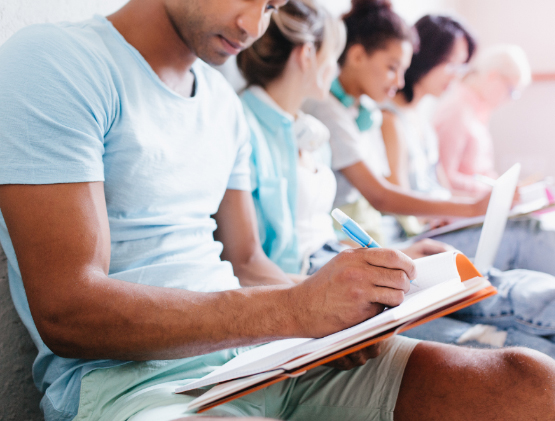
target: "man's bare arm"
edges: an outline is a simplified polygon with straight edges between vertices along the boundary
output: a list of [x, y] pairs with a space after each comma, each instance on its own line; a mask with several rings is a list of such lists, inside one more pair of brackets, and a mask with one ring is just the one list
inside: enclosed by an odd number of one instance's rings
[[0, 205], [16, 254], [34, 322], [46, 345], [58, 355], [73, 358], [142, 360], [179, 358], [207, 353], [221, 349], [258, 343], [289, 337], [319, 337], [353, 325], [375, 315], [385, 306], [399, 305], [415, 274], [413, 262], [402, 253], [390, 250], [354, 250], [344, 253], [305, 282], [293, 287], [282, 285], [259, 287], [212, 293], [202, 293], [130, 283], [109, 278], [110, 240], [103, 182], [52, 185], [14, 185], [0, 186]]
[[102, 182], [37, 186], [14, 185], [0, 187], [0, 204], [16, 253], [34, 321], [45, 343], [57, 354], [67, 357], [124, 359], [139, 360], [180, 358], [225, 348], [297, 335], [292, 315], [282, 309], [289, 307], [289, 292], [283, 288], [263, 289], [250, 289], [217, 293], [199, 293], [134, 284], [109, 278], [108, 271], [110, 260], [110, 236]]
[[256, 213], [251, 194], [245, 191], [235, 190], [227, 190], [215, 217], [218, 227], [214, 235], [215, 239], [222, 242], [224, 246], [221, 258], [232, 263], [235, 274], [239, 279], [242, 286], [276, 285], [292, 285], [294, 282], [284, 274], [282, 270], [266, 256], [261, 247], [258, 230]]

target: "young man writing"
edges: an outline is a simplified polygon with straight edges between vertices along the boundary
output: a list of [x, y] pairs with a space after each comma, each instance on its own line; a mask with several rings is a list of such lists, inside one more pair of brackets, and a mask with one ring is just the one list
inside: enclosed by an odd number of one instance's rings
[[[33, 376], [45, 395], [42, 405], [47, 420], [169, 420], [195, 416], [184, 411], [191, 397], [172, 394], [175, 387], [210, 372], [248, 346], [286, 337], [319, 337], [353, 325], [377, 314], [386, 306], [399, 305], [415, 272], [411, 260], [392, 250], [355, 250], [341, 255], [304, 283], [292, 285], [287, 277], [266, 259], [259, 245], [249, 186], [249, 135], [237, 98], [221, 77], [197, 58], [218, 65], [250, 44], [265, 31], [272, 12], [286, 0], [133, 0], [108, 19], [97, 17], [84, 23], [36, 26], [18, 33], [0, 49], [0, 208], [2, 212], [0, 238], [9, 260], [10, 280], [15, 303], [39, 350]], [[265, 416], [284, 419], [338, 419], [348, 414], [353, 419], [431, 420], [554, 418], [555, 409], [554, 361], [535, 352], [516, 349], [484, 352], [398, 338], [385, 343], [381, 353], [374, 347], [337, 363], [344, 371], [325, 367], [214, 409], [210, 414], [234, 417]]]

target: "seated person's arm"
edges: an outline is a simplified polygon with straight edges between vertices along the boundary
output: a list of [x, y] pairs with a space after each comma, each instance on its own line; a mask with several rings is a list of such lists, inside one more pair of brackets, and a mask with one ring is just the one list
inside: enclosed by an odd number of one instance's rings
[[0, 205], [14, 246], [32, 315], [37, 328], [46, 345], [59, 356], [73, 358], [144, 360], [182, 358], [240, 345], [299, 335], [296, 319], [290, 310], [293, 306], [288, 289], [279, 287], [264, 291], [254, 288], [216, 293], [203, 293], [142, 285], [113, 279], [108, 276], [110, 261], [110, 238], [103, 182], [48, 185], [6, 185], [0, 187]]
[[0, 185], [0, 205], [18, 261], [33, 320], [45, 344], [58, 355], [69, 358], [139, 360], [171, 359], [203, 354], [222, 349], [261, 343], [289, 337], [320, 337], [351, 326], [377, 314], [385, 306], [394, 306], [401, 303], [410, 280], [416, 276], [412, 262], [400, 253], [390, 250], [355, 250], [341, 255], [305, 282], [293, 287], [285, 285], [257, 287], [211, 293], [192, 292], [180, 289], [155, 287], [122, 281], [108, 277], [110, 262], [110, 237], [103, 182], [48, 185]]
[[260, 244], [256, 215], [251, 193], [245, 191], [235, 190], [227, 190], [221, 203], [218, 212], [214, 216], [219, 227], [214, 234], [216, 240], [221, 242], [224, 246], [221, 258], [232, 263], [235, 274], [239, 279], [242, 286], [293, 284], [292, 280], [284, 274], [284, 272], [265, 255]]
[[383, 213], [387, 212], [406, 215], [427, 216], [446, 216], [469, 217], [485, 214], [489, 200], [489, 196], [485, 196], [477, 201], [464, 198], [456, 198], [449, 200], [437, 200], [428, 198], [424, 195], [413, 192], [408, 192], [398, 186], [393, 185], [383, 178], [375, 175], [372, 171], [362, 160], [341, 170], [342, 173], [347, 179], [366, 199], [374, 208]]
[[391, 183], [400, 186], [407, 190], [411, 190], [409, 181], [408, 170], [409, 161], [405, 141], [403, 138], [401, 126], [397, 116], [388, 111], [383, 111], [382, 135], [386, 152], [391, 174], [387, 179]]

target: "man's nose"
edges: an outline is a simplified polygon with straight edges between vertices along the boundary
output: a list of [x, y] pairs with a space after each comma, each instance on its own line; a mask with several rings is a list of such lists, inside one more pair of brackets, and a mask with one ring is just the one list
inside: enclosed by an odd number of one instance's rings
[[266, 13], [265, 4], [263, 8], [258, 4], [254, 4], [246, 10], [238, 18], [237, 23], [240, 29], [250, 38], [255, 40], [262, 36], [268, 26], [270, 18], [270, 14]]

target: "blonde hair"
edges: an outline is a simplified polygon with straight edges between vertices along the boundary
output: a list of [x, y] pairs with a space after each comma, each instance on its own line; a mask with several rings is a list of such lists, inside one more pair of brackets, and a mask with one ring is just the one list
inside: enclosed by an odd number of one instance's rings
[[523, 49], [517, 45], [507, 44], [499, 44], [483, 49], [471, 64], [471, 69], [479, 73], [485, 73], [493, 71], [510, 78], [514, 78], [518, 80], [518, 87], [523, 88], [530, 84], [532, 79], [532, 74], [529, 62]]
[[264, 87], [281, 75], [294, 48], [309, 43], [315, 46], [319, 59], [326, 58], [332, 53], [338, 58], [344, 48], [346, 37], [345, 27], [339, 19], [333, 18], [329, 12], [313, 0], [290, 0], [287, 4], [279, 9], [272, 17], [269, 27], [265, 34], [250, 47], [239, 54], [237, 58], [238, 67], [249, 85], [258, 85]]

